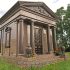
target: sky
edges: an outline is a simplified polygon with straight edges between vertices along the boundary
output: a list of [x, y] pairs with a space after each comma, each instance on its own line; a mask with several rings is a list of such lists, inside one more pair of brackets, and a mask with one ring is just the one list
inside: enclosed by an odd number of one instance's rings
[[32, 1], [43, 2], [54, 12], [56, 12], [57, 9], [63, 6], [66, 10], [67, 5], [70, 4], [70, 0], [0, 0], [0, 17], [2, 17], [14, 4], [18, 1]]

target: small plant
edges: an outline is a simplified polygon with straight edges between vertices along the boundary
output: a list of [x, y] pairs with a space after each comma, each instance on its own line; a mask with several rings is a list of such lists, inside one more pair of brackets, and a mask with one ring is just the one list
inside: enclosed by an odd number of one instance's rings
[[57, 56], [61, 55], [61, 52], [57, 51], [58, 52], [55, 52], [56, 57]]
[[61, 55], [61, 50], [59, 46], [57, 49], [56, 47], [55, 55], [57, 56]]
[[60, 47], [56, 50], [55, 55], [57, 56], [64, 57], [65, 55], [65, 48], [64, 47]]
[[30, 47], [26, 48], [26, 57], [32, 57], [32, 49], [33, 48]]

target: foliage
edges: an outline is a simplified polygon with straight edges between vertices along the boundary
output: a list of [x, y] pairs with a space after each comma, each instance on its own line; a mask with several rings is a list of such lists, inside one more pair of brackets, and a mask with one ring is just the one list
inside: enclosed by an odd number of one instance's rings
[[57, 30], [56, 31], [57, 35], [56, 33], [57, 40], [59, 47], [63, 47], [67, 48], [70, 47], [70, 5], [68, 5], [67, 8], [67, 10], [63, 10], [65, 9], [62, 7], [58, 9], [57, 10], [56, 14], [59, 18], [59, 20], [57, 20]]

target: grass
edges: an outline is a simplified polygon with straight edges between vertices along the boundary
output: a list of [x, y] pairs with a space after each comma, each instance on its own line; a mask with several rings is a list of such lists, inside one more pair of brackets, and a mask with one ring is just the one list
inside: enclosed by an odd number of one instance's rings
[[38, 68], [33, 67], [32, 70], [70, 70], [70, 60], [66, 61], [63, 61], [58, 63], [52, 64], [51, 64], [47, 66], [46, 65]]
[[66, 55], [68, 55], [70, 58], [70, 52], [67, 52]]
[[0, 70], [21, 70], [21, 68], [14, 64], [8, 63], [7, 62], [5, 59], [0, 58]]
[[[70, 70], [70, 58], [64, 61], [59, 62], [57, 63], [46, 65], [39, 67], [35, 67], [25, 68], [21, 68], [14, 64], [7, 63], [5, 60], [0, 58], [0, 70]], [[70, 53], [65, 53], [69, 56], [70, 56]]]
[[58, 63], [48, 65], [47, 67], [45, 66], [42, 67], [46, 69], [41, 69], [43, 70], [70, 70], [70, 61], [63, 61]]

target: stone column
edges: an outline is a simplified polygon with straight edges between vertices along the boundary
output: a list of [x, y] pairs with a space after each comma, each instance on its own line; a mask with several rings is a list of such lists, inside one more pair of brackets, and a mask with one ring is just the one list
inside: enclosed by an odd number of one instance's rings
[[52, 31], [53, 41], [53, 47], [55, 53], [56, 50], [56, 29], [53, 25], [52, 27]]
[[4, 29], [2, 29], [1, 32], [1, 42], [2, 54], [3, 56], [3, 43], [4, 33]]
[[1, 30], [1, 49], [2, 47], [1, 52], [3, 56], [3, 30]]
[[18, 56], [18, 46], [19, 48], [18, 43], [18, 21], [16, 21], [16, 56]]
[[35, 54], [35, 49], [34, 38], [34, 22], [32, 20], [30, 27], [30, 46], [31, 44], [33, 54]]
[[0, 54], [1, 52], [1, 29], [0, 31]]
[[42, 42], [43, 54], [44, 54], [48, 53], [48, 49], [47, 40], [47, 32], [46, 28], [43, 28], [42, 35]]
[[20, 54], [24, 54], [25, 50], [24, 39], [24, 21], [21, 17], [18, 21], [18, 53]]
[[47, 31], [46, 29], [47, 33], [47, 42], [48, 48], [48, 52], [49, 54], [51, 50], [49, 49], [51, 48], [50, 43], [50, 27], [47, 23]]

